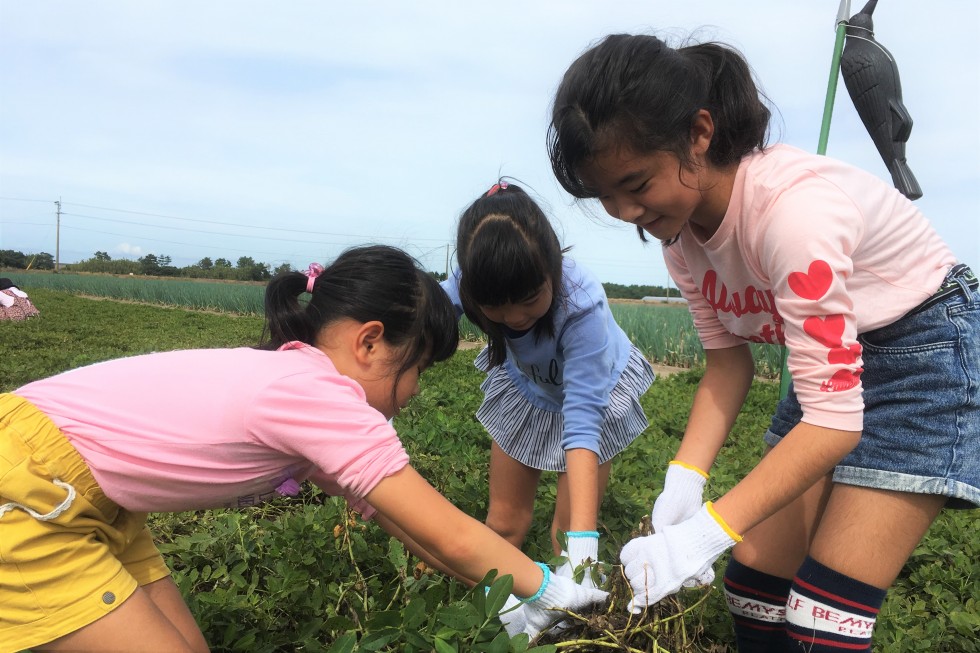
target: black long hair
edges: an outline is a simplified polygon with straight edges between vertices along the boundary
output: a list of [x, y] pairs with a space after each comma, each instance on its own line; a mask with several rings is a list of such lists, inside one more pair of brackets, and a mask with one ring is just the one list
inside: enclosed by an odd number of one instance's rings
[[573, 62], [564, 75], [555, 96], [548, 136], [548, 151], [555, 176], [564, 189], [577, 198], [595, 198], [597, 193], [583, 182], [578, 173], [603, 149], [627, 148], [640, 155], [660, 151], [672, 152], [687, 167], [694, 165], [689, 156], [692, 121], [701, 108], [710, 112], [716, 129], [706, 155], [709, 163], [722, 168], [736, 163], [755, 148], [764, 149], [769, 133], [770, 111], [743, 56], [735, 49], [719, 43], [704, 43], [673, 49], [653, 35], [608, 35]]
[[363, 323], [376, 320], [384, 325], [383, 340], [402, 352], [397, 378], [414, 365], [428, 366], [451, 357], [458, 347], [458, 327], [455, 311], [448, 297], [433, 277], [422, 269], [415, 260], [402, 250], [391, 246], [374, 245], [348, 249], [333, 261], [315, 280], [308, 302], [300, 302], [300, 296], [307, 292], [308, 276], [303, 272], [292, 271], [279, 274], [269, 282], [265, 295], [266, 323], [259, 349], [275, 350], [291, 340], [313, 345], [320, 330], [335, 321], [346, 318]]
[[504, 326], [487, 319], [479, 307], [522, 302], [539, 290], [549, 280], [552, 288], [552, 303], [547, 312], [533, 327], [534, 337], [554, 336], [554, 313], [561, 299], [563, 249], [547, 217], [535, 201], [520, 186], [501, 180], [470, 205], [461, 215], [457, 230], [456, 253], [460, 273], [459, 294], [466, 317], [488, 336], [490, 366], [502, 364], [506, 357]]

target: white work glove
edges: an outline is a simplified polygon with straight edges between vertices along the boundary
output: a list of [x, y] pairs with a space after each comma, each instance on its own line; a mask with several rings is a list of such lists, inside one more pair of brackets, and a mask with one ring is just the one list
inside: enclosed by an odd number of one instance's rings
[[559, 566], [555, 573], [560, 576], [574, 579], [575, 570], [586, 564], [580, 584], [591, 589], [596, 587], [592, 572], [592, 566], [598, 562], [598, 551], [599, 533], [595, 531], [567, 531], [566, 535], [567, 539], [567, 551], [562, 551], [561, 555], [566, 558], [566, 562]]
[[526, 624], [526, 617], [524, 611], [525, 607], [519, 598], [510, 593], [499, 613], [499, 618], [509, 636], [512, 637], [524, 631]]
[[[651, 526], [654, 532], [660, 532], [666, 526], [677, 524], [691, 517], [700, 509], [703, 502], [703, 491], [708, 475], [698, 468], [673, 459], [669, 464], [665, 479], [664, 489], [656, 500], [651, 513]], [[704, 573], [690, 579], [685, 580], [682, 586], [688, 588], [709, 585], [714, 581], [715, 576], [713, 568], [709, 567]]]
[[[532, 639], [565, 616], [565, 610], [578, 612], [596, 603], [600, 603], [608, 598], [608, 593], [598, 589], [585, 587], [576, 583], [572, 579], [552, 574], [546, 567], [542, 567], [545, 573], [541, 588], [532, 598], [527, 599], [523, 607], [526, 621], [523, 631]], [[522, 631], [513, 630], [505, 626], [510, 637]]]
[[625, 545], [620, 554], [625, 573], [634, 594], [628, 608], [634, 615], [680, 589], [685, 580], [702, 575], [720, 555], [742, 538], [729, 528], [708, 502], [692, 517], [678, 524], [666, 526], [658, 533], [633, 539]]

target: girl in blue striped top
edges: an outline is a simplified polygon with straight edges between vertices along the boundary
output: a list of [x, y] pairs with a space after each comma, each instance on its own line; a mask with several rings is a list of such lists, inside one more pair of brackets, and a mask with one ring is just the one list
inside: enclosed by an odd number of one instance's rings
[[[645, 429], [648, 422], [638, 400], [655, 378], [649, 364], [614, 320], [602, 284], [587, 270], [566, 256], [544, 212], [522, 188], [500, 181], [463, 212], [458, 225], [456, 254], [459, 268], [443, 284], [456, 308], [487, 335], [488, 345], [477, 358], [476, 366], [488, 374], [481, 387], [486, 396], [476, 415], [492, 437], [487, 525], [520, 548], [531, 525], [535, 493], [542, 470], [558, 471], [557, 499], [551, 530], [554, 550], [569, 559], [557, 572], [566, 575], [598, 558], [597, 516], [614, 457]], [[567, 533], [567, 552], [558, 545], [557, 531]], [[591, 583], [592, 573], [585, 573], [583, 582]]]

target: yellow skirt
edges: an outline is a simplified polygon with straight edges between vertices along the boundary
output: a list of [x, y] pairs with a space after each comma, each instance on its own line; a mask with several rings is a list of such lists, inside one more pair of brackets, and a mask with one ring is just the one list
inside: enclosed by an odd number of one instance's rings
[[0, 394], [0, 653], [15, 652], [45, 643], [87, 626], [120, 605], [139, 587], [170, 575], [146, 527], [146, 514], [128, 512], [107, 498], [97, 484], [84, 460], [50, 419], [27, 401], [11, 394]]

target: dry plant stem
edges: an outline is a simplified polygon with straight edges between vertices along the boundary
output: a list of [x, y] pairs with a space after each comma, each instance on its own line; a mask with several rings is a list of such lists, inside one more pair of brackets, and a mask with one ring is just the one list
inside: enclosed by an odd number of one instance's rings
[[401, 593], [402, 585], [397, 585], [392, 595], [390, 600], [385, 609], [386, 611], [391, 609], [397, 599]]
[[362, 601], [362, 606], [366, 614], [368, 608], [368, 585], [364, 576], [360, 569], [353, 551], [353, 545], [350, 537], [349, 526], [352, 513], [349, 509], [346, 514], [346, 520], [344, 526], [344, 543], [347, 549], [349, 557], [362, 587], [363, 595], [360, 597]]
[[[648, 652], [617, 642], [606, 642], [599, 640], [570, 640], [553, 644], [551, 645], [558, 649], [567, 648], [574, 646], [592, 646], [613, 649], [630, 653], [648, 653]], [[661, 651], [664, 653], [671, 653], [665, 649], [658, 647], [654, 651]]]
[[660, 618], [654, 623], [659, 624], [664, 623], [678, 619], [686, 615], [702, 604], [710, 595], [713, 592], [714, 588], [709, 586], [708, 590], [704, 592], [702, 596], [693, 604], [685, 608], [681, 611], [669, 616]]
[[[581, 650], [618, 650], [630, 653], [669, 653], [673, 651], [688, 650], [692, 643], [685, 619], [701, 610], [713, 591], [713, 587], [704, 588], [701, 594], [693, 604], [682, 607], [680, 601], [673, 597], [648, 608], [636, 615], [627, 611], [625, 615], [618, 612], [625, 601], [629, 601], [633, 593], [625, 581], [614, 585], [627, 590], [619, 592], [614, 591], [604, 610], [594, 615], [580, 615], [570, 611], [562, 611], [569, 628], [586, 628], [569, 634], [573, 638], [560, 642], [548, 642], [558, 649], [571, 652]], [[668, 639], [671, 648], [665, 648], [661, 642]]]

